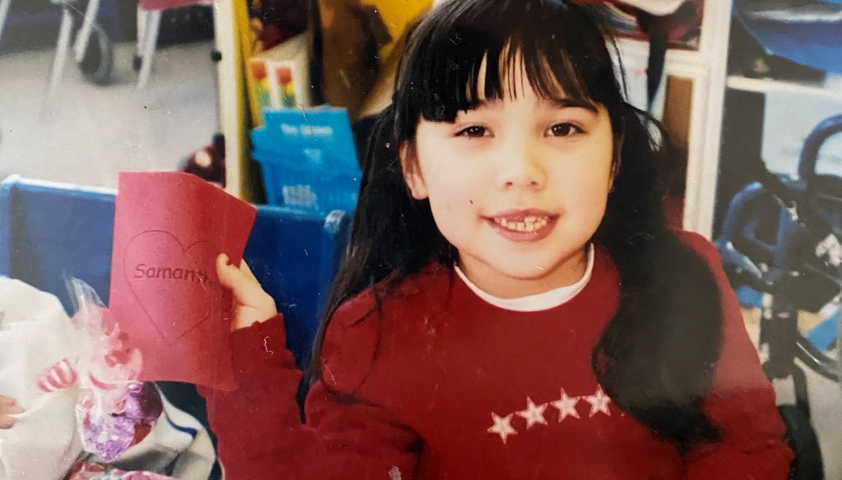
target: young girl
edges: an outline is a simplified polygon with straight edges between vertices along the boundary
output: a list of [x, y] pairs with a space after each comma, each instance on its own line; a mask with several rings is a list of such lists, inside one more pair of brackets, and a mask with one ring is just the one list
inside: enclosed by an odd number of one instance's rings
[[219, 439], [218, 452], [228, 479], [538, 479], [785, 480], [792, 458], [776, 408], [774, 391], [763, 374], [714, 248], [698, 235], [672, 231], [664, 223], [653, 163], [665, 150], [665, 137], [648, 117], [625, 102], [609, 49], [611, 42], [589, 8], [567, 0], [451, 0], [421, 21], [407, 42], [391, 105], [380, 116], [371, 142], [351, 242], [333, 289], [312, 360], [312, 379], [302, 422], [294, 397], [301, 377], [286, 346], [282, 319], [247, 267], [236, 268], [220, 257], [219, 276], [236, 296], [232, 339], [240, 390], [207, 393], [211, 424]]

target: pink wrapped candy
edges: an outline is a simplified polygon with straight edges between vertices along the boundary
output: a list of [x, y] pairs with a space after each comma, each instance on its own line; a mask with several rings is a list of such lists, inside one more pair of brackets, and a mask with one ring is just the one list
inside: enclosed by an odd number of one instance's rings
[[37, 378], [37, 382], [39, 389], [46, 393], [74, 386], [78, 380], [78, 376], [73, 367], [67, 359], [63, 359], [40, 374]]
[[[79, 386], [79, 396], [76, 407], [76, 416], [85, 452], [97, 455], [103, 462], [109, 463], [118, 459], [125, 451], [145, 438], [155, 425], [163, 410], [162, 400], [154, 385], [137, 381], [142, 365], [141, 351], [129, 347], [127, 335], [121, 330], [116, 322], [104, 322], [108, 313], [93, 290], [81, 281], [71, 280], [70, 285], [79, 309], [71, 320], [81, 333], [80, 353], [78, 358], [61, 360], [38, 376], [38, 386], [44, 393], [74, 386]], [[114, 325], [111, 331], [106, 330], [106, 323]]]
[[97, 403], [97, 392], [92, 390], [83, 391], [82, 397], [77, 405], [77, 419], [82, 426], [83, 444], [86, 451], [94, 453], [104, 462], [114, 462], [129, 448], [144, 439], [155, 425], [163, 410], [163, 405], [156, 389], [153, 384], [136, 382], [128, 385], [119, 403], [110, 405], [110, 411], [98, 410], [102, 406]]

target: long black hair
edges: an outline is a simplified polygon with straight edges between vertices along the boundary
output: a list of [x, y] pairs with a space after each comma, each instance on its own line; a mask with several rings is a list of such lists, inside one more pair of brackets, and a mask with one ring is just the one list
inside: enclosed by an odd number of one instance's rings
[[[367, 288], [374, 288], [375, 298], [383, 298], [399, 283], [433, 261], [452, 268], [457, 253], [437, 229], [428, 200], [418, 201], [409, 196], [399, 157], [400, 145], [414, 140], [419, 121], [453, 122], [460, 110], [470, 109], [480, 98], [499, 99], [511, 92], [511, 70], [522, 66], [534, 92], [549, 99], [562, 94], [607, 108], [617, 148], [616, 175], [604, 217], [592, 241], [608, 250], [620, 275], [620, 307], [593, 351], [592, 367], [602, 387], [617, 405], [683, 452], [694, 445], [719, 439], [718, 428], [703, 414], [702, 401], [710, 387], [721, 340], [721, 311], [717, 284], [703, 259], [681, 243], [665, 223], [655, 166], [657, 158], [669, 152], [666, 132], [652, 117], [628, 104], [612, 56], [618, 50], [594, 9], [565, 0], [453, 0], [432, 11], [416, 28], [408, 40], [397, 77], [392, 104], [379, 116], [370, 140], [350, 245], [335, 281], [315, 347], [311, 373], [319, 377], [321, 343], [331, 316], [338, 306]], [[487, 67], [483, 85], [478, 84], [483, 63]]]

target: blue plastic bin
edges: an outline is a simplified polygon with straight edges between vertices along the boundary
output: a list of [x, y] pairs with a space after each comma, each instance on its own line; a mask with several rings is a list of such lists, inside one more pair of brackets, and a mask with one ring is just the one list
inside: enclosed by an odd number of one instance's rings
[[351, 211], [356, 207], [361, 177], [351, 126], [345, 110], [336, 108], [318, 108], [306, 110], [285, 109], [265, 111], [265, 126], [252, 130], [253, 158], [260, 163], [268, 203], [323, 214], [335, 210]]
[[[65, 284], [65, 276], [80, 278], [92, 286], [107, 304], [109, 294], [114, 212], [114, 193], [12, 178], [0, 184], [0, 274], [19, 279], [35, 287], [58, 296], [70, 314], [72, 306]], [[259, 206], [257, 217], [244, 256], [248, 264], [267, 292], [273, 296], [279, 309], [285, 316], [289, 346], [299, 361], [309, 357], [325, 294], [335, 274], [340, 256], [344, 251], [349, 237], [349, 216], [339, 210], [324, 216], [309, 214], [278, 207]]]
[[279, 205], [300, 210], [323, 213], [335, 210], [350, 211], [356, 208], [359, 192], [361, 174], [357, 172], [347, 173], [330, 169], [318, 164], [314, 164], [303, 159], [297, 161], [256, 150], [252, 152], [253, 158], [260, 163], [268, 204]]

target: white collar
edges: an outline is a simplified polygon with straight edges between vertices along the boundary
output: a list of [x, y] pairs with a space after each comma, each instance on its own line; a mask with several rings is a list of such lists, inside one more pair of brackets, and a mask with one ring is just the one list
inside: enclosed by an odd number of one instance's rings
[[468, 287], [480, 298], [490, 304], [503, 309], [520, 312], [533, 312], [551, 309], [566, 303], [582, 291], [589, 281], [592, 275], [595, 254], [593, 244], [588, 248], [588, 262], [586, 270], [582, 278], [575, 284], [558, 288], [541, 293], [512, 299], [505, 299], [494, 296], [482, 290], [471, 281], [456, 264], [454, 268], [457, 274]]

